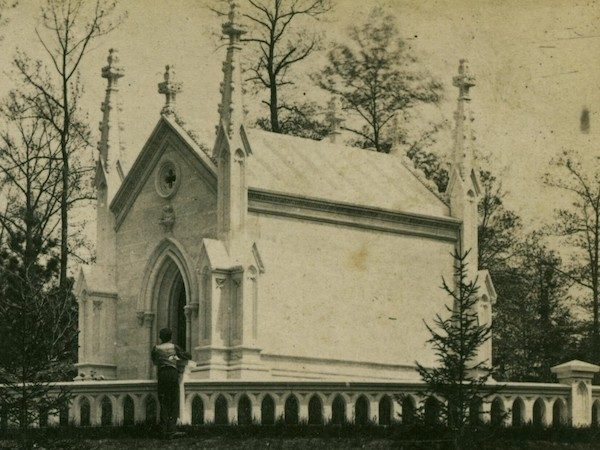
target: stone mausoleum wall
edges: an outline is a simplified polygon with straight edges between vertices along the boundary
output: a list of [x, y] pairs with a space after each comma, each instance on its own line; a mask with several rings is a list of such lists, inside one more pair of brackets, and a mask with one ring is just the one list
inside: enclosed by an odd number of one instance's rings
[[[350, 375], [346, 362], [359, 363], [364, 377], [381, 364], [394, 365], [394, 378], [415, 378], [414, 362], [433, 364], [433, 353], [426, 343], [429, 336], [422, 320], [430, 321], [442, 308], [448, 296], [440, 289], [442, 275], [451, 279], [453, 242], [434, 238], [399, 234], [261, 214], [252, 214], [248, 217], [266, 269], [259, 283], [258, 344], [273, 367], [282, 367], [272, 375], [310, 377], [317, 375]], [[301, 359], [306, 357], [331, 360], [326, 368], [311, 367], [311, 361]]]
[[[117, 232], [117, 287], [119, 294], [117, 310], [117, 375], [118, 379], [145, 378], [149, 377], [149, 333], [156, 334], [155, 318], [151, 316], [144, 319], [139, 317], [139, 298], [143, 291], [144, 277], [150, 268], [152, 256], [159, 245], [167, 239], [180, 243], [192, 264], [197, 258], [201, 239], [206, 237], [214, 238], [216, 226], [216, 195], [208, 182], [201, 177], [181, 152], [175, 150], [176, 146], [183, 144], [174, 139], [164, 143], [164, 154], [148, 177], [132, 206]], [[172, 160], [180, 169], [180, 185], [176, 195], [171, 199], [160, 198], [155, 187], [156, 173], [164, 160]], [[166, 231], [160, 222], [164, 207], [168, 205], [172, 206], [175, 220], [171, 231]], [[149, 332], [148, 326], [155, 328]], [[189, 270], [194, 271], [193, 265]]]

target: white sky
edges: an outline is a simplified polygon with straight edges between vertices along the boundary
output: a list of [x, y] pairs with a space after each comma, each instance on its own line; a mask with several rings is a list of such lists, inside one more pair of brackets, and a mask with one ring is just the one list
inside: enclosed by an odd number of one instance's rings
[[[477, 80], [473, 93], [473, 106], [480, 150], [490, 156], [496, 171], [505, 170], [503, 182], [510, 195], [508, 201], [530, 224], [549, 222], [556, 193], [542, 187], [541, 178], [551, 157], [564, 147], [575, 147], [588, 153], [600, 151], [592, 142], [600, 137], [600, 85], [600, 2], [571, 0], [506, 0], [501, 2], [489, 0], [417, 1], [389, 0], [381, 2], [396, 16], [403, 36], [409, 38], [426, 66], [447, 85], [447, 99], [438, 112], [450, 120], [454, 107], [455, 91], [451, 84], [459, 58], [466, 57]], [[156, 91], [166, 64], [175, 64], [178, 79], [184, 83], [184, 90], [178, 99], [179, 111], [190, 127], [212, 137], [216, 122], [223, 49], [216, 49], [220, 20], [204, 7], [212, 0], [129, 0], [118, 5], [130, 13], [119, 29], [98, 41], [84, 61], [82, 80], [86, 88], [83, 103], [96, 133], [101, 114], [99, 108], [104, 95], [105, 81], [99, 76], [110, 47], [118, 48], [126, 74], [121, 87], [128, 158], [133, 161], [157, 121], [164, 99]], [[4, 39], [0, 44], [0, 64], [4, 73], [0, 94], [4, 94], [11, 86], [7, 72], [16, 47], [35, 55], [39, 50], [34, 31], [40, 0], [22, 0], [4, 31]], [[325, 42], [343, 38], [346, 26], [362, 21], [375, 1], [338, 0], [327, 24], [320, 25]], [[579, 134], [579, 115], [584, 104], [592, 110], [592, 132], [585, 137]], [[309, 71], [319, 66], [320, 60], [317, 55], [303, 68]], [[256, 99], [246, 98], [250, 110], [262, 107]], [[308, 84], [301, 87], [314, 93], [315, 88]]]

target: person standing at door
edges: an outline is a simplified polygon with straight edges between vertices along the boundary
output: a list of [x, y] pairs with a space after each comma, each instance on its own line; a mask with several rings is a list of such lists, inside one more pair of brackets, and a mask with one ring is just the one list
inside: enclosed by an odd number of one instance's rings
[[180, 368], [184, 366], [185, 362], [190, 359], [190, 355], [172, 342], [172, 331], [168, 328], [164, 328], [159, 331], [159, 337], [160, 343], [154, 346], [151, 353], [152, 361], [157, 367], [157, 387], [160, 406], [161, 425], [164, 436], [172, 436], [176, 435], [176, 422], [179, 415], [179, 382]]

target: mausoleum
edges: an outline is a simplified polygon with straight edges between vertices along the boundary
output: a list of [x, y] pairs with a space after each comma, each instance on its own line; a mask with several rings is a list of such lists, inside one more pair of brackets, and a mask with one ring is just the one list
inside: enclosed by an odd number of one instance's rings
[[[232, 13], [222, 30], [228, 42], [225, 58], [216, 138], [200, 137], [213, 145], [208, 152], [180, 125], [175, 100], [182, 87], [169, 66], [158, 89], [167, 99], [153, 131], [131, 167], [124, 167], [122, 148], [119, 99], [120, 79], [126, 75], [113, 49], [101, 74], [107, 80], [95, 181], [97, 196], [97, 256], [94, 266], [82, 269], [76, 286], [79, 303], [80, 346], [78, 370], [81, 378], [153, 379], [150, 350], [161, 327], [171, 327], [177, 343], [193, 355], [190, 377], [202, 379], [322, 379], [415, 380], [415, 361], [434, 363], [423, 320], [431, 320], [448, 299], [440, 288], [441, 276], [452, 277], [454, 249], [470, 250], [469, 269], [482, 282], [478, 310], [482, 323], [489, 323], [495, 294], [488, 273], [477, 273], [477, 201], [480, 190], [474, 158], [470, 89], [476, 84], [463, 60], [453, 81], [458, 90], [451, 179], [447, 192], [440, 194], [405, 158], [349, 147], [335, 141], [336, 129], [322, 142], [250, 128], [245, 122], [243, 78], [240, 61], [242, 30]], [[491, 359], [490, 345], [482, 351], [482, 358]]]
[[[216, 136], [196, 136], [187, 131], [176, 111], [176, 98], [183, 88], [169, 65], [157, 90], [166, 97], [163, 110], [138, 119], [158, 122], [141, 150], [123, 147], [119, 94], [125, 72], [114, 49], [101, 73], [107, 84], [102, 113], [95, 180], [97, 234], [95, 264], [80, 269], [75, 288], [79, 304], [79, 357], [77, 381], [66, 384], [75, 396], [65, 419], [78, 424], [123, 423], [156, 419], [155, 374], [149, 355], [161, 328], [172, 327], [176, 342], [193, 355], [181, 382], [181, 418], [184, 423], [244, 423], [253, 420], [271, 424], [278, 416], [293, 424], [300, 420], [389, 424], [393, 419], [406, 419], [421, 403], [430, 408], [438, 399], [420, 397], [423, 385], [415, 369], [415, 361], [428, 366], [436, 363], [423, 320], [431, 321], [449, 299], [440, 287], [442, 277], [452, 280], [454, 251], [468, 252], [468, 275], [480, 281], [477, 312], [481, 324], [490, 324], [496, 294], [488, 272], [477, 270], [477, 204], [480, 193], [470, 103], [475, 80], [463, 59], [453, 80], [457, 93], [450, 177], [447, 191], [440, 194], [406, 158], [349, 147], [339, 142], [335, 119], [328, 137], [318, 141], [253, 129], [246, 123], [245, 104], [241, 60], [243, 28], [238, 24], [233, 6], [222, 31], [227, 40]], [[507, 383], [500, 394], [474, 410], [475, 415], [488, 409], [492, 421], [588, 424], [600, 418], [600, 390], [590, 383], [597, 366], [576, 361], [555, 367], [559, 383]], [[480, 350], [479, 358], [491, 360], [491, 341]], [[138, 154], [130, 168], [125, 163], [124, 152]], [[403, 403], [394, 401], [399, 394], [404, 394]]]

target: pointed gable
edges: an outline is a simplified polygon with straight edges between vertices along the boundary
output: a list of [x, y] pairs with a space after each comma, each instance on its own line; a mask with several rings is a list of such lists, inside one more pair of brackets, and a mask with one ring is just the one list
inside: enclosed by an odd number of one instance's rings
[[122, 183], [110, 206], [111, 211], [116, 215], [116, 225], [118, 229], [145, 183], [148, 179], [164, 153], [169, 147], [181, 152], [183, 158], [187, 161], [196, 169], [198, 176], [205, 180], [210, 189], [216, 192], [216, 166], [206, 153], [195, 143], [184, 129], [176, 123], [174, 119], [163, 115], [159, 120], [150, 137], [142, 149]]

